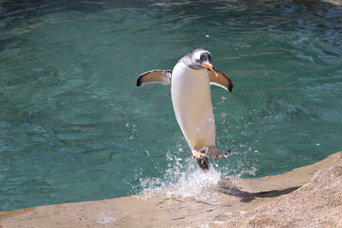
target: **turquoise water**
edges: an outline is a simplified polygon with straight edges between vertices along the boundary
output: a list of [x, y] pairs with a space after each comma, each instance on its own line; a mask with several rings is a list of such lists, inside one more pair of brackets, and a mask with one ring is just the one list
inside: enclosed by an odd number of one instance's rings
[[[342, 149], [342, 60], [342, 8], [324, 2], [305, 5], [282, 1], [67, 1], [0, 1], [0, 12], [0, 211], [10, 210], [42, 205], [119, 197], [148, 192], [154, 189], [176, 184], [196, 191], [196, 187], [209, 179], [218, 180], [220, 176], [232, 175], [252, 178], [283, 173], [298, 167], [314, 163]], [[202, 178], [196, 162], [190, 158], [191, 153], [176, 122], [172, 108], [169, 87], [155, 84], [135, 87], [135, 79], [141, 72], [154, 69], [171, 69], [182, 56], [196, 47], [207, 48], [213, 55], [213, 63], [216, 69], [228, 75], [234, 83], [233, 93], [228, 93], [219, 87], [212, 87], [212, 96], [217, 129], [217, 145], [219, 149], [233, 151], [228, 158], [213, 161], [210, 173]]]

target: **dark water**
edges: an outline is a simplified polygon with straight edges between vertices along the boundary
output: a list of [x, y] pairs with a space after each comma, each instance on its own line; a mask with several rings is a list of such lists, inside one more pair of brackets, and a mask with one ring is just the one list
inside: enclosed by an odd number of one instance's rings
[[[314, 163], [342, 149], [342, 68], [341, 64], [342, 44], [342, 8], [323, 2], [305, 5], [282, 1], [50, 1], [0, 1], [0, 211], [50, 204], [91, 200], [126, 196], [165, 186], [177, 184], [184, 187], [178, 194], [196, 193], [197, 187], [207, 181], [217, 181], [220, 176], [231, 175], [246, 177], [258, 177], [283, 173], [298, 167]], [[217, 128], [217, 145], [219, 149], [233, 151], [229, 158], [213, 161], [213, 167], [210, 173], [204, 175], [198, 169], [196, 162], [190, 159], [191, 153], [175, 120], [168, 86], [157, 85], [135, 86], [135, 79], [142, 72], [153, 69], [171, 69], [184, 54], [197, 47], [207, 48], [212, 54], [215, 68], [227, 74], [234, 82], [234, 91], [229, 94], [220, 88], [212, 87], [212, 96]]]

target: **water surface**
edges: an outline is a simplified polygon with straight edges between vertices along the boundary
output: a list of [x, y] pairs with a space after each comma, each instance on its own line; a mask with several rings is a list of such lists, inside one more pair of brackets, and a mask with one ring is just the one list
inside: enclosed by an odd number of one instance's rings
[[[41, 205], [121, 197], [175, 184], [183, 186], [185, 190], [176, 194], [187, 194], [189, 185], [195, 189], [209, 179], [214, 183], [221, 176], [232, 175], [246, 177], [259, 177], [282, 173], [323, 159], [342, 149], [342, 68], [341, 64], [342, 42], [342, 8], [326, 3], [302, 5], [284, 1], [89, 1], [0, 1], [0, 211], [10, 210]], [[206, 48], [212, 53], [214, 67], [229, 76], [234, 84], [233, 92], [229, 93], [219, 87], [212, 87], [212, 97], [217, 129], [217, 145], [219, 149], [233, 151], [228, 158], [212, 161], [212, 171], [206, 175], [200, 174], [196, 164], [176, 122], [172, 108], [169, 87], [155, 84], [135, 87], [135, 79], [141, 72], [154, 69], [171, 69], [182, 56], [196, 47]]]

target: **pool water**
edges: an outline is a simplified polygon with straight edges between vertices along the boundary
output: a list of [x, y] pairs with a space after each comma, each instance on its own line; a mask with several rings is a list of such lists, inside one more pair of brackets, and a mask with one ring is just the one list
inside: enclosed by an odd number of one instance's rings
[[[203, 190], [203, 183], [218, 181], [220, 177], [229, 175], [252, 178], [278, 174], [322, 160], [331, 154], [342, 150], [342, 8], [323, 2], [313, 4], [293, 3], [289, 1], [255, 1], [239, 0], [217, 1], [115, 1], [91, 0], [0, 1], [0, 211], [4, 211], [43, 205], [120, 197], [143, 193], [178, 184], [181, 189], [169, 194], [192, 196]], [[154, 69], [171, 69], [182, 56], [199, 46], [212, 52], [214, 68], [229, 75], [234, 85], [233, 93], [229, 93], [218, 87], [212, 87], [212, 96], [217, 132], [217, 147], [221, 150], [232, 150], [230, 157], [212, 161], [211, 171], [206, 174], [200, 171], [177, 124], [172, 107], [169, 86], [154, 84], [136, 87], [135, 80], [140, 73]]]

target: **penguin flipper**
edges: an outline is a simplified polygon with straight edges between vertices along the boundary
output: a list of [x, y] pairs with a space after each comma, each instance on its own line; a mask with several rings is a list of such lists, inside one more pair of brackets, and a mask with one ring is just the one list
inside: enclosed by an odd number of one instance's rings
[[139, 86], [150, 83], [160, 83], [164, 85], [168, 85], [171, 83], [171, 79], [172, 71], [170, 70], [151, 70], [153, 71], [148, 71], [138, 76], [136, 80], [136, 85]]
[[219, 71], [215, 70], [209, 72], [210, 85], [215, 85], [223, 88], [231, 92], [233, 88], [233, 84], [230, 78], [223, 73]]

